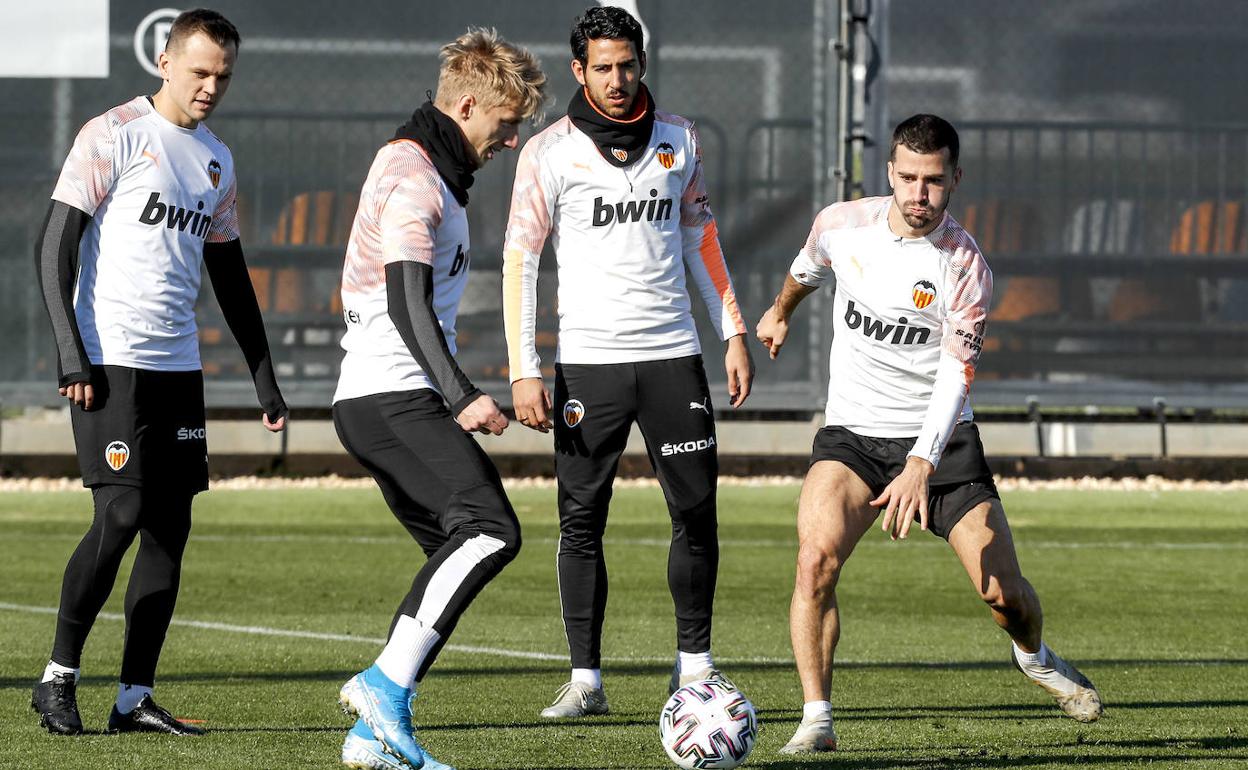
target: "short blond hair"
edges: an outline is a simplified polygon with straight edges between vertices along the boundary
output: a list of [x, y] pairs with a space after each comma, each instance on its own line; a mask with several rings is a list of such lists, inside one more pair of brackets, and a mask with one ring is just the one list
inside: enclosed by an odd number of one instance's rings
[[469, 28], [467, 32], [441, 48], [440, 55], [442, 60], [436, 102], [441, 106], [448, 106], [461, 95], [471, 92], [484, 107], [514, 106], [524, 118], [540, 119], [540, 112], [547, 100], [546, 87], [547, 79], [537, 59], [528, 50], [504, 40], [494, 28]]

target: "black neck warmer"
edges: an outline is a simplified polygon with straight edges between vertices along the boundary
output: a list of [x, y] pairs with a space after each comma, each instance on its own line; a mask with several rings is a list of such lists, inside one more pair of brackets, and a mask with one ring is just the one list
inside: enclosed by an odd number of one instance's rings
[[399, 127], [392, 140], [408, 139], [416, 141], [426, 150], [439, 174], [461, 206], [466, 206], [469, 199], [467, 191], [473, 183], [473, 174], [477, 167], [463, 133], [453, 119], [434, 107], [431, 101], [427, 101], [414, 112], [408, 122]]
[[608, 117], [595, 107], [586, 96], [584, 88], [578, 89], [570, 101], [567, 114], [575, 126], [591, 138], [604, 158], [614, 166], [624, 168], [637, 161], [645, 151], [651, 137], [655, 116], [654, 104], [647, 87], [642, 83], [636, 97], [632, 114], [625, 119], [619, 120]]

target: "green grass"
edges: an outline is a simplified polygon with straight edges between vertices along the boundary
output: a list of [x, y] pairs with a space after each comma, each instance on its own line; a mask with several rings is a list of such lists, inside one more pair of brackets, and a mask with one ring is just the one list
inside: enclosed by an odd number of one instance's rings
[[[833, 690], [842, 750], [832, 757], [795, 760], [776, 754], [799, 718], [801, 701], [788, 642], [787, 608], [793, 573], [795, 486], [721, 489], [722, 564], [716, 605], [716, 659], [757, 705], [764, 728], [749, 768], [831, 767], [870, 770], [887, 768], [1242, 767], [1248, 754], [1248, 494], [1240, 492], [1018, 492], [1005, 495], [1025, 571], [1044, 601], [1047, 641], [1098, 683], [1108, 708], [1104, 720], [1087, 726], [1063, 718], [1045, 694], [1008, 666], [1007, 645], [944, 542], [925, 534], [897, 544], [872, 531], [849, 564], [840, 587], [844, 632]], [[198, 499], [176, 620], [360, 636], [360, 640], [336, 641], [174, 625], [160, 666], [157, 698], [179, 715], [203, 719], [211, 734], [202, 739], [92, 735], [70, 739], [44, 734], [28, 706], [29, 690], [50, 649], [55, 616], [24, 608], [55, 608], [64, 564], [91, 517], [87, 492], [0, 495], [0, 756], [4, 768], [333, 768], [348, 725], [335, 706], [339, 684], [375, 657], [394, 608], [422, 559], [372, 490], [213, 491]], [[674, 623], [665, 583], [666, 515], [657, 489], [623, 489], [616, 492], [607, 553], [612, 580], [605, 635], [605, 675], [613, 714], [584, 724], [549, 724], [536, 717], [566, 677], [566, 663], [447, 648], [426, 681], [416, 711], [422, 737], [435, 755], [462, 768], [669, 768], [656, 729], [674, 648]], [[511, 493], [527, 536], [523, 552], [465, 615], [451, 644], [561, 655], [565, 652], [553, 571], [557, 530], [553, 489], [520, 489]], [[101, 730], [115, 692], [122, 623], [101, 618], [86, 648], [80, 703], [88, 730]], [[104, 611], [119, 614], [124, 589], [118, 588]]]

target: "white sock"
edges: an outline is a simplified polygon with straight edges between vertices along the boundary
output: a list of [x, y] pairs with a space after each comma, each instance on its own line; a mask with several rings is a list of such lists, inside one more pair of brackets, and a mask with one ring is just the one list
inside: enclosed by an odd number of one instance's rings
[[151, 695], [153, 691], [151, 687], [119, 683], [119, 689], [116, 703], [116, 707], [119, 713], [124, 715], [133, 711], [139, 704], [145, 696]]
[[803, 722], [819, 719], [825, 716], [831, 718], [832, 705], [830, 701], [824, 700], [819, 701], [812, 701], [804, 703], [803, 708]]
[[1028, 653], [1024, 651], [1015, 643], [1013, 643], [1013, 651], [1017, 661], [1023, 666], [1042, 667], [1047, 664], [1047, 646], [1042, 642], [1039, 650], [1035, 653]]
[[571, 681], [585, 684], [595, 689], [602, 689], [602, 682], [601, 669], [573, 668], [571, 672]]
[[430, 651], [441, 638], [437, 631], [413, 617], [404, 615], [399, 619], [389, 640], [382, 652], [376, 660], [376, 664], [387, 677], [400, 686], [406, 689], [412, 689], [416, 674]]
[[682, 651], [678, 651], [678, 673], [683, 675], [699, 673], [713, 666], [712, 656], [709, 650], [708, 651], [699, 653], [689, 653]]
[[50, 660], [47, 665], [40, 681], [45, 682], [51, 681], [55, 675], [62, 674], [72, 674], [76, 683], [80, 676], [80, 669], [64, 666], [56, 663]]

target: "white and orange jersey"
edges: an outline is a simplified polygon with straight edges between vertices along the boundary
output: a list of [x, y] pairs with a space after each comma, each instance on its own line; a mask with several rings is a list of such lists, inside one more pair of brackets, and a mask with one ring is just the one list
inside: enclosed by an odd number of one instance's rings
[[468, 279], [470, 242], [466, 212], [442, 180], [425, 149], [413, 140], [396, 140], [379, 149], [364, 183], [346, 251], [341, 293], [346, 332], [341, 343], [345, 353], [334, 401], [396, 391], [438, 388], [430, 376], [421, 369], [389, 316], [385, 268], [390, 263], [407, 260], [432, 266], [434, 287], [433, 307], [452, 356], [457, 352], [455, 325], [460, 300]]
[[161, 117], [147, 97], [138, 97], [89, 121], [78, 134], [51, 197], [93, 216], [80, 240], [79, 269], [74, 301], [76, 322], [90, 363], [166, 371], [189, 371], [201, 369], [194, 310], [200, 287], [204, 242], [226, 242], [239, 237], [235, 204], [236, 184], [232, 153], [202, 122], [194, 129], [184, 129]]
[[892, 233], [887, 220], [891, 197], [877, 197], [830, 205], [817, 216], [806, 244], [792, 264], [791, 276], [803, 285], [818, 286], [830, 277], [835, 277], [834, 320], [826, 424], [842, 426], [860, 435], [891, 438], [918, 437], [911, 453], [937, 463], [956, 423], [973, 419], [968, 394], [981, 348], [992, 289], [992, 275], [973, 238], [948, 214], [934, 231], [921, 238], [904, 238]]
[[540, 255], [547, 237], [551, 237], [557, 262], [559, 331], [556, 361], [575, 364], [624, 363], [668, 359], [701, 352], [684, 275], [691, 273], [721, 340], [746, 332], [722, 251], [703, 180], [700, 150], [692, 122], [657, 111], [649, 146], [638, 161], [623, 169], [604, 161], [593, 141], [565, 116], [527, 141], [519, 159], [504, 248], [504, 312], [511, 380], [542, 376], [535, 342], [536, 286]]

